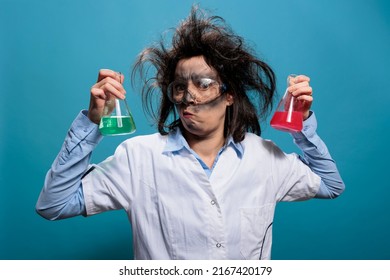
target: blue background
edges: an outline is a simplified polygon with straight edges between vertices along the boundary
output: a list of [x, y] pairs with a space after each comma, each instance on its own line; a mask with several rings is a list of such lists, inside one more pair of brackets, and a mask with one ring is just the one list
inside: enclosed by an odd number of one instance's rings
[[[80, 217], [54, 222], [47, 221], [36, 215], [34, 207], [46, 173], [60, 148], [69, 126], [80, 110], [87, 107], [89, 102], [89, 90], [96, 80], [99, 68], [110, 68], [127, 74], [126, 85], [130, 106], [138, 128], [136, 135], [156, 132], [142, 111], [139, 95], [131, 90], [128, 77], [136, 55], [146, 46], [159, 39], [160, 34], [187, 16], [193, 1], [111, 0], [58, 1], [50, 0], [23, 1], [19, 0], [0, 0], [0, 7], [0, 107], [0, 259], [132, 259], [131, 229], [124, 211], [110, 212], [87, 218]], [[263, 59], [271, 65], [277, 74], [279, 95], [284, 92], [285, 78], [289, 73], [304, 73], [311, 77], [315, 100], [313, 106], [319, 121], [318, 133], [326, 142], [339, 168], [347, 187], [345, 193], [336, 200], [312, 200], [305, 202], [279, 204], [276, 211], [274, 230], [273, 259], [390, 259], [389, 183], [388, 179], [389, 139], [389, 117], [390, 9], [389, 2], [384, 0], [254, 1], [244, 0], [236, 1], [198, 1], [204, 7], [225, 18], [235, 31], [246, 39]], [[269, 128], [268, 119], [263, 122], [263, 137], [272, 139], [287, 152], [297, 152], [288, 134]], [[116, 146], [127, 137], [105, 138], [94, 154], [93, 161], [98, 162], [112, 154]]]

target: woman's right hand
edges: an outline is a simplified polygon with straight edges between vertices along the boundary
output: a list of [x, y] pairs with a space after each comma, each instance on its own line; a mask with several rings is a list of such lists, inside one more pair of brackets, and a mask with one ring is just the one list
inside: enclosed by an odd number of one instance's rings
[[122, 84], [124, 79], [124, 75], [120, 73], [113, 71], [109, 69], [100, 69], [98, 77], [96, 84], [93, 85], [90, 91], [90, 101], [88, 114], [88, 118], [94, 123], [99, 124], [102, 116], [105, 103], [105, 101], [109, 99], [111, 94], [120, 99], [124, 99], [126, 92]]

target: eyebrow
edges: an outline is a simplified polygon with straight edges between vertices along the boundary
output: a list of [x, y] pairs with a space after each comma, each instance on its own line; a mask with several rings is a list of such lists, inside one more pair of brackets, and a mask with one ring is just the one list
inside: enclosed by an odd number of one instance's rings
[[215, 80], [217, 79], [217, 75], [211, 71], [205, 71], [201, 73], [196, 73], [186, 74], [182, 75], [181, 73], [176, 73], [175, 75], [175, 79], [189, 80], [190, 79], [208, 78], [210, 78]]

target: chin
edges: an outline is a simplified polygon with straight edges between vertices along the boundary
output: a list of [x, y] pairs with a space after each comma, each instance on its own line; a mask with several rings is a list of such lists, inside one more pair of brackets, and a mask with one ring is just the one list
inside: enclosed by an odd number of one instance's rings
[[186, 120], [184, 122], [182, 119], [182, 123], [185, 130], [191, 133], [193, 133], [197, 131], [198, 129], [198, 127], [194, 122]]
[[198, 124], [192, 121], [186, 120], [182, 120], [182, 124], [185, 131], [191, 134], [199, 136], [203, 135], [203, 131], [199, 126]]

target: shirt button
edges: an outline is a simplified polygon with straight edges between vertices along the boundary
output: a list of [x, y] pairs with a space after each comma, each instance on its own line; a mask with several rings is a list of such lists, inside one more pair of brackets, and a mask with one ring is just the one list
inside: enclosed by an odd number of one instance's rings
[[216, 243], [216, 247], [219, 248], [222, 246], [220, 243]]
[[210, 203], [212, 204], [210, 205], [215, 205], [216, 202], [213, 200], [212, 199]]

